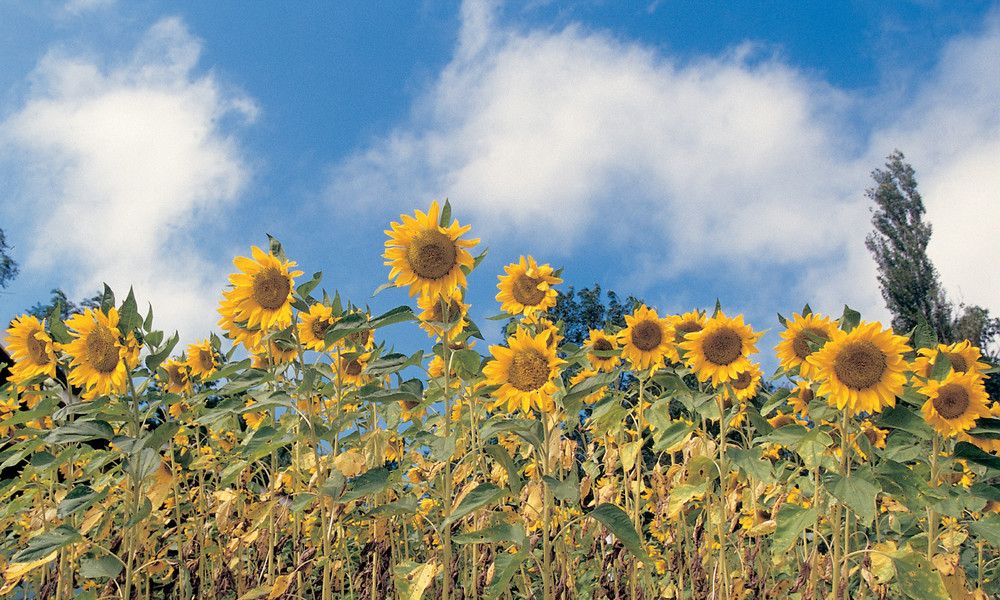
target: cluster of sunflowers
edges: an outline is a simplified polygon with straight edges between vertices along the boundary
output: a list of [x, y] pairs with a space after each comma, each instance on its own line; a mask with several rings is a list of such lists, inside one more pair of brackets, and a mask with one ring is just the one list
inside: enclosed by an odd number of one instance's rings
[[[561, 273], [527, 255], [503, 269], [496, 298], [509, 322], [506, 339], [483, 356], [473, 347], [480, 335], [465, 301], [469, 275], [484, 259], [445, 205], [434, 204], [386, 230], [387, 287], [406, 287], [417, 303], [374, 316], [326, 293], [315, 298], [321, 274], [303, 283], [278, 242], [239, 258], [219, 309], [225, 340], [214, 335], [171, 357], [179, 340], [152, 328], [152, 313], [140, 316], [132, 293], [118, 305], [108, 289], [101, 308], [46, 322], [25, 315], [12, 322], [5, 342], [15, 360], [0, 396], [0, 500], [0, 565], [4, 597], [165, 598], [553, 598], [985, 597], [1000, 590], [1000, 488], [992, 482], [999, 473], [1000, 413], [983, 386], [992, 368], [969, 342], [944, 345], [924, 328], [902, 337], [847, 308], [837, 320], [805, 310], [782, 323], [776, 373], [766, 381], [756, 356], [760, 332], [720, 308], [666, 317], [637, 304], [621, 325], [592, 329], [581, 346], [566, 341], [563, 323], [552, 319]], [[382, 339], [380, 329], [415, 321], [434, 342], [430, 353], [398, 354]]]

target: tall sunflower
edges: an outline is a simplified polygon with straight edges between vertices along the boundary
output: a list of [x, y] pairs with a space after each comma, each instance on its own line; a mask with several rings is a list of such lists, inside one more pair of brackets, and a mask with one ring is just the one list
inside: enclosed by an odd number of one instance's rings
[[437, 201], [433, 201], [427, 215], [418, 210], [415, 217], [401, 214], [402, 223], [393, 222], [390, 229], [383, 232], [390, 237], [386, 242], [385, 265], [391, 266], [389, 280], [395, 279], [395, 287], [409, 286], [410, 297], [418, 294], [426, 296], [448, 295], [455, 287], [467, 287], [464, 269], [472, 270], [474, 259], [467, 249], [478, 244], [479, 240], [464, 240], [459, 237], [468, 231], [472, 226], [461, 227], [456, 219], [447, 229], [439, 225], [440, 209]]
[[940, 382], [931, 379], [918, 390], [928, 397], [921, 410], [925, 421], [944, 437], [954, 437], [967, 431], [975, 425], [976, 419], [991, 416], [987, 404], [989, 400], [981, 377], [976, 372], [952, 372]]
[[931, 377], [934, 365], [938, 357], [943, 353], [951, 365], [953, 372], [960, 373], [972, 372], [981, 375], [983, 371], [989, 368], [988, 364], [981, 362], [982, 356], [980, 349], [972, 345], [970, 341], [966, 340], [950, 345], [938, 344], [937, 348], [922, 348], [917, 351], [918, 356], [913, 363], [913, 370], [917, 375], [926, 379]]
[[253, 258], [241, 257], [234, 258], [234, 264], [241, 272], [230, 275], [230, 282], [234, 289], [223, 293], [225, 297], [232, 302], [233, 320], [238, 323], [245, 322], [247, 328], [255, 328], [265, 331], [275, 328], [282, 329], [291, 325], [291, 304], [294, 286], [294, 277], [301, 275], [301, 271], [289, 272], [289, 268], [296, 266], [295, 262], [281, 261], [272, 254], [266, 254], [255, 245], [252, 249]]
[[625, 315], [626, 327], [618, 335], [618, 340], [622, 347], [622, 358], [630, 361], [635, 368], [642, 370], [661, 365], [664, 361], [664, 356], [674, 339], [674, 333], [669, 320], [659, 318], [656, 311], [642, 305], [631, 315]]
[[13, 321], [7, 330], [8, 336], [5, 340], [11, 356], [15, 362], [11, 369], [12, 381], [18, 385], [37, 375], [46, 375], [54, 378], [56, 373], [56, 359], [53, 342], [50, 336], [46, 333], [44, 320], [40, 321], [35, 316], [23, 315]]
[[712, 380], [713, 385], [717, 386], [736, 379], [740, 372], [748, 369], [749, 355], [756, 352], [755, 344], [760, 335], [754, 332], [750, 326], [744, 324], [742, 315], [729, 319], [720, 309], [716, 315], [707, 320], [703, 328], [687, 335], [685, 341], [678, 345], [685, 353], [685, 362], [696, 374], [699, 381]]
[[762, 372], [757, 364], [748, 361], [746, 368], [739, 371], [736, 377], [729, 382], [734, 394], [730, 394], [728, 387], [724, 388], [723, 397], [729, 399], [733, 396], [739, 401], [746, 401], [755, 396], [760, 387], [762, 376]]
[[326, 349], [325, 334], [334, 321], [332, 314], [332, 308], [321, 303], [314, 303], [306, 314], [300, 314], [300, 321], [297, 326], [300, 341], [305, 349], [321, 352]]
[[192, 382], [190, 376], [190, 369], [183, 358], [180, 360], [171, 359], [164, 362], [162, 366], [168, 376], [163, 382], [167, 389], [167, 392], [177, 394], [191, 393], [193, 389]]
[[[466, 324], [466, 318], [470, 305], [463, 303], [463, 290], [457, 287], [449, 295], [419, 296], [417, 300], [418, 307], [422, 311], [418, 316], [419, 326], [427, 332], [430, 337], [440, 337], [447, 342], [462, 332]], [[446, 331], [442, 331], [443, 327], [441, 323], [452, 325]]]
[[607, 334], [602, 330], [592, 329], [589, 333], [588, 337], [584, 344], [592, 350], [586, 355], [594, 368], [599, 371], [609, 372], [614, 370], [620, 362], [620, 356], [599, 356], [592, 353], [595, 352], [610, 352], [619, 350], [619, 346], [617, 337]]
[[116, 308], [110, 308], [107, 314], [99, 310], [88, 309], [82, 314], [77, 314], [67, 319], [66, 325], [75, 339], [62, 347], [71, 358], [70, 371], [67, 382], [82, 389], [81, 398], [88, 399], [114, 393], [118, 394], [125, 393], [129, 369], [137, 358], [130, 349], [128, 341], [123, 339], [118, 327], [119, 317]]
[[693, 311], [680, 315], [676, 315], [669, 317], [674, 334], [673, 343], [669, 345], [666, 354], [666, 359], [673, 363], [677, 363], [682, 362], [678, 349], [678, 345], [685, 340], [687, 335], [697, 332], [704, 328], [708, 318], [703, 312], [697, 311]]
[[217, 370], [217, 365], [214, 351], [209, 340], [204, 340], [191, 344], [187, 348], [187, 359], [185, 363], [189, 370], [190, 376], [194, 377], [203, 378], [207, 377]]
[[910, 368], [903, 356], [909, 349], [905, 338], [894, 334], [877, 322], [862, 322], [849, 333], [839, 329], [833, 330], [830, 340], [819, 350], [810, 354], [807, 361], [817, 369], [816, 378], [822, 383], [816, 393], [826, 396], [829, 403], [841, 410], [847, 410], [852, 417], [862, 413], [875, 414], [887, 406], [894, 407], [896, 395], [901, 394], [907, 379], [905, 372]]
[[499, 277], [497, 301], [502, 303], [501, 310], [513, 315], [528, 315], [535, 312], [543, 312], [556, 305], [557, 291], [552, 287], [563, 280], [553, 275], [553, 269], [547, 264], [539, 266], [533, 257], [521, 255], [518, 263], [513, 263], [503, 268], [506, 274]]
[[499, 406], [506, 402], [508, 413], [520, 409], [526, 413], [534, 409], [544, 412], [551, 412], [554, 408], [553, 394], [557, 389], [554, 379], [558, 376], [561, 361], [556, 354], [556, 345], [548, 343], [552, 330], [543, 331], [534, 336], [519, 326], [514, 336], [507, 338], [508, 347], [497, 345], [489, 347], [494, 359], [484, 367], [483, 372], [490, 384], [501, 386], [492, 394], [496, 399], [495, 405]]
[[784, 339], [775, 348], [781, 367], [787, 372], [798, 366], [800, 377], [807, 380], [813, 379], [817, 371], [815, 366], [808, 362], [808, 358], [813, 352], [813, 346], [823, 344], [815, 339], [829, 340], [837, 326], [828, 317], [814, 313], [803, 316], [796, 313], [791, 321], [787, 323], [787, 328], [779, 334]]

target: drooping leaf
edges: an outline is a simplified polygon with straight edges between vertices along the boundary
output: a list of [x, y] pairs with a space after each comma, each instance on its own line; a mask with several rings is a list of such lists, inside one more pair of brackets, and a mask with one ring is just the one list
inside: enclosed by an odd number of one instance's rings
[[805, 529], [815, 524], [818, 510], [815, 506], [806, 508], [786, 502], [779, 509], [775, 519], [777, 527], [772, 537], [772, 551], [775, 556], [785, 552], [795, 544], [798, 538]]
[[349, 502], [361, 498], [365, 496], [383, 491], [389, 485], [390, 471], [381, 466], [377, 468], [370, 470], [363, 474], [353, 481], [338, 501], [342, 502]]
[[484, 529], [454, 536], [451, 540], [458, 544], [481, 543], [512, 542], [523, 544], [526, 540], [526, 534], [523, 527], [517, 524], [502, 521]]
[[876, 511], [875, 501], [880, 489], [865, 479], [857, 476], [837, 476], [831, 490], [832, 495], [853, 511], [863, 523], [870, 523], [874, 518]]
[[501, 446], [493, 444], [483, 447], [483, 452], [498, 461], [507, 473], [508, 483], [513, 494], [519, 494], [523, 486], [523, 481], [512, 459], [507, 451]]
[[114, 430], [110, 424], [101, 420], [89, 420], [87, 421], [77, 421], [63, 425], [49, 432], [45, 437], [45, 441], [49, 443], [67, 443], [91, 441], [99, 439], [110, 440], [115, 436]]
[[454, 510], [444, 521], [444, 526], [448, 526], [455, 521], [475, 511], [499, 500], [507, 495], [507, 491], [491, 483], [482, 483], [472, 490], [468, 494]]
[[28, 542], [28, 546], [11, 557], [11, 563], [30, 562], [40, 559], [57, 550], [70, 544], [83, 542], [84, 538], [72, 527], [66, 524], [62, 524], [50, 531], [39, 535], [33, 538]]
[[606, 527], [635, 557], [647, 564], [651, 564], [652, 560], [643, 547], [640, 535], [635, 529], [627, 513], [615, 504], [603, 503], [588, 514]]
[[116, 577], [124, 568], [122, 561], [113, 555], [106, 555], [94, 558], [83, 558], [80, 562], [80, 573], [82, 577], [90, 579], [95, 578], [107, 578]]
[[487, 595], [491, 598], [496, 598], [502, 595], [507, 588], [511, 579], [521, 565], [529, 557], [529, 545], [523, 544], [515, 554], [505, 553], [498, 553], [494, 560], [494, 575], [486, 591]]

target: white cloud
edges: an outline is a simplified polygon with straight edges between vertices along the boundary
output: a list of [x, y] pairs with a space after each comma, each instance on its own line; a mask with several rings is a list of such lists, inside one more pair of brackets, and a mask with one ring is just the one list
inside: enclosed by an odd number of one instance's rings
[[256, 113], [253, 102], [222, 88], [214, 76], [193, 74], [202, 47], [179, 19], [168, 18], [153, 26], [128, 62], [110, 69], [91, 60], [50, 51], [34, 72], [31, 90], [23, 108], [0, 125], [0, 141], [26, 174], [25, 214], [36, 214], [25, 269], [69, 269], [73, 286], [82, 294], [98, 288], [105, 281], [123, 297], [131, 284], [140, 302], [151, 301], [159, 328], [178, 329], [187, 336], [205, 336], [215, 324], [214, 312], [225, 277], [199, 253], [194, 237], [198, 224], [219, 217], [243, 189], [250, 175], [237, 143], [220, 129], [219, 121], [231, 113], [248, 122]]
[[[453, 60], [416, 106], [411, 121], [336, 167], [330, 191], [331, 201], [392, 202], [403, 212], [446, 196], [484, 239], [517, 239], [566, 257], [594, 251], [622, 256], [623, 277], [637, 291], [663, 283], [683, 283], [685, 274], [716, 272], [720, 286], [744, 286], [747, 310], [770, 301], [811, 302], [814, 308], [837, 313], [846, 302], [870, 319], [887, 318], [864, 239], [871, 226], [865, 190], [870, 184], [869, 174], [893, 148], [881, 149], [879, 141], [889, 138], [915, 152], [923, 145], [948, 158], [941, 167], [920, 172], [935, 228], [935, 244], [961, 249], [967, 274], [982, 273], [968, 252], [968, 237], [950, 237], [948, 220], [930, 200], [931, 190], [952, 186], [949, 196], [983, 194], [993, 210], [976, 224], [976, 231], [995, 230], [997, 177], [996, 113], [998, 106], [995, 33], [953, 42], [942, 59], [938, 75], [927, 84], [898, 126], [884, 136], [860, 129], [856, 123], [863, 100], [818, 79], [748, 43], [723, 55], [682, 63], [659, 51], [574, 25], [559, 31], [522, 31], [496, 24], [492, 3], [469, 0], [462, 5], [463, 28]], [[983, 202], [953, 207], [952, 221], [966, 224]], [[945, 251], [932, 254], [947, 282], [958, 270]], [[957, 137], [949, 143], [927, 122], [944, 122]], [[594, 248], [595, 232], [605, 232], [601, 248]], [[953, 95], [964, 88], [971, 92], [956, 103]], [[971, 300], [974, 287], [964, 282], [961, 288]]]

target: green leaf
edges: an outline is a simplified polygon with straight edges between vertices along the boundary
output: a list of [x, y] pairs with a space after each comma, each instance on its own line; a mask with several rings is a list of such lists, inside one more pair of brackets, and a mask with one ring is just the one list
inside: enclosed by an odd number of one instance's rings
[[78, 421], [61, 426], [51, 431], [45, 437], [46, 443], [68, 443], [89, 441], [97, 439], [111, 440], [114, 436], [114, 431], [109, 423], [99, 420]]
[[23, 562], [30, 562], [41, 559], [54, 551], [71, 544], [83, 542], [84, 538], [71, 526], [63, 524], [50, 531], [39, 535], [30, 540], [27, 547], [11, 557], [10, 563]]
[[513, 461], [506, 449], [499, 445], [491, 444], [482, 448], [484, 452], [498, 461], [507, 473], [508, 483], [513, 494], [519, 494], [523, 486], [523, 482]]
[[565, 480], [559, 480], [550, 476], [542, 476], [542, 478], [551, 491], [555, 499], [574, 503], [578, 503], [580, 499], [579, 479], [576, 470], [572, 470]]
[[[171, 353], [180, 339], [176, 331], [167, 341], [154, 352], [146, 357], [145, 362], [146, 367], [151, 371], [155, 371]], [[146, 339], [151, 340], [152, 335]]]
[[108, 285], [104, 282], [104, 288], [102, 296], [100, 308], [103, 313], [107, 314], [111, 309], [115, 307], [115, 298], [114, 293]]
[[788, 424], [773, 431], [766, 435], [755, 438], [753, 442], [756, 445], [762, 443], [771, 443], [783, 446], [792, 446], [799, 442], [810, 431], [805, 427], [798, 424]]
[[59, 519], [64, 519], [69, 515], [79, 511], [84, 510], [96, 502], [101, 500], [108, 495], [110, 488], [106, 488], [100, 493], [85, 485], [78, 485], [74, 489], [67, 493], [63, 500], [57, 507], [57, 515]]
[[389, 484], [390, 472], [383, 467], [370, 470], [356, 478], [338, 501], [346, 503], [361, 498], [365, 496], [383, 491]]
[[946, 352], [939, 352], [936, 358], [932, 369], [931, 376], [932, 379], [939, 382], [943, 381], [950, 373], [952, 369], [951, 362]]
[[938, 343], [938, 338], [936, 333], [929, 323], [924, 315], [921, 313], [918, 317], [918, 322], [914, 330], [913, 337], [913, 347], [917, 350], [924, 348], [928, 348], [933, 349], [937, 347]]
[[107, 555], [95, 558], [83, 558], [80, 562], [80, 576], [90, 579], [106, 577], [107, 578], [116, 577], [123, 569], [124, 565], [120, 559], [113, 555]]
[[771, 461], [763, 458], [763, 448], [759, 446], [746, 450], [735, 447], [730, 447], [727, 451], [727, 456], [732, 460], [733, 464], [743, 470], [745, 474], [765, 483], [772, 483], [773, 477]]
[[308, 298], [313, 290], [318, 286], [322, 279], [322, 272], [320, 271], [314, 273], [311, 280], [300, 284], [296, 289], [296, 294], [302, 298]]
[[950, 600], [950, 596], [947, 591], [939, 573], [933, 567], [926, 557], [914, 552], [901, 557], [892, 556], [896, 568], [898, 587], [904, 594], [915, 600]]
[[775, 517], [776, 527], [772, 537], [772, 555], [777, 556], [788, 551], [796, 542], [798, 538], [805, 529], [815, 524], [818, 513], [818, 509], [814, 506], [806, 508], [787, 502], [780, 507]]
[[501, 596], [508, 587], [510, 580], [517, 571], [520, 566], [529, 556], [529, 545], [523, 543], [515, 554], [505, 553], [497, 553], [494, 562], [494, 575], [486, 591], [487, 596], [491, 598], [497, 598]]
[[119, 330], [124, 336], [133, 331], [141, 327], [143, 320], [138, 312], [133, 290], [130, 286], [129, 292], [118, 311], [119, 313]]
[[962, 459], [989, 467], [990, 468], [1000, 470], [1000, 458], [984, 451], [978, 447], [968, 442], [958, 442], [955, 447], [954, 456], [957, 459]]
[[230, 364], [225, 367], [206, 377], [202, 378], [202, 382], [208, 382], [230, 377], [235, 373], [244, 371], [249, 368], [252, 362], [251, 359], [247, 358], [239, 362]]
[[973, 522], [967, 525], [968, 529], [977, 536], [983, 539], [988, 543], [995, 548], [1000, 548], [1000, 516], [993, 514]]
[[606, 527], [635, 557], [647, 564], [652, 564], [652, 560], [643, 548], [640, 536], [636, 531], [628, 515], [618, 506], [607, 502], [596, 507], [589, 515]]
[[269, 234], [266, 234], [269, 241], [269, 252], [282, 263], [287, 262], [287, 258], [280, 242]]
[[451, 219], [451, 208], [450, 203], [448, 199], [446, 199], [443, 206], [441, 208], [439, 223], [439, 226], [444, 229], [446, 229], [449, 227], [449, 223]]
[[180, 424], [175, 421], [168, 421], [162, 423], [154, 429], [148, 435], [144, 437], [143, 444], [144, 447], [156, 450], [163, 448], [180, 429]]
[[860, 520], [866, 524], [873, 520], [876, 512], [875, 499], [880, 490], [875, 485], [864, 479], [856, 476], [835, 477], [838, 479], [831, 490], [832, 495], [857, 514]]
[[563, 399], [564, 404], [585, 398], [600, 391], [617, 380], [619, 374], [612, 372], [602, 372], [591, 376], [576, 384], [570, 387], [567, 394]]
[[840, 329], [849, 333], [860, 324], [861, 317], [860, 313], [850, 308], [845, 303], [843, 314], [840, 320]]
[[482, 483], [470, 492], [455, 509], [444, 521], [443, 525], [447, 526], [459, 519], [473, 512], [497, 501], [508, 495], [507, 491], [491, 483]]
[[478, 374], [482, 358], [480, 354], [475, 350], [469, 349], [461, 349], [453, 352], [452, 366], [456, 373], [462, 378], [467, 380], [471, 380]]
[[933, 431], [923, 418], [917, 415], [909, 408], [903, 405], [898, 405], [887, 410], [883, 411], [876, 422], [876, 425], [883, 428], [894, 428], [909, 432], [921, 439], [927, 440], [932, 438]]
[[375, 329], [401, 322], [416, 320], [416, 315], [410, 306], [399, 306], [371, 319], [369, 326], [373, 329]]
[[375, 360], [370, 362], [365, 368], [363, 372], [370, 375], [385, 375], [397, 372], [411, 363], [410, 357], [404, 354], [398, 353], [391, 353], [382, 356]]
[[485, 423], [481, 431], [481, 439], [488, 439], [502, 432], [508, 432], [513, 433], [523, 438], [540, 452], [544, 452], [544, 433], [542, 423], [533, 419], [509, 418], [498, 416], [490, 419]]
[[522, 526], [512, 523], [503, 521], [481, 530], [459, 535], [453, 537], [452, 541], [459, 544], [480, 543], [513, 542], [523, 545], [526, 540], [526, 534]]
[[367, 517], [393, 515], [415, 514], [418, 512], [417, 499], [413, 496], [407, 496], [396, 501], [373, 508], [366, 515]]

